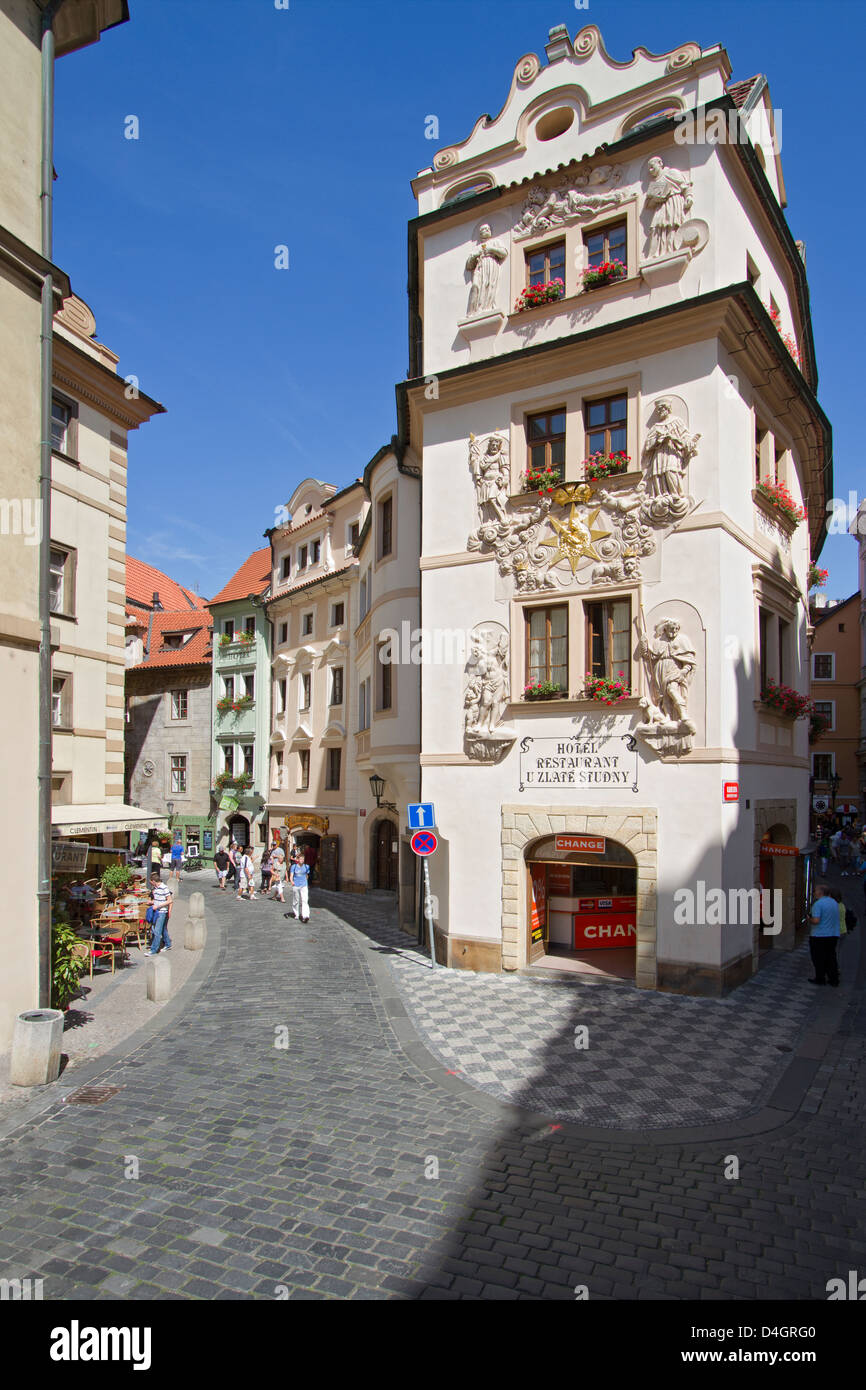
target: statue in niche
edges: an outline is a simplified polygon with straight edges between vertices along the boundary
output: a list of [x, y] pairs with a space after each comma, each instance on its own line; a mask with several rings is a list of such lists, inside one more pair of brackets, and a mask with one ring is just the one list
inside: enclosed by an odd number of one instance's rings
[[479, 230], [480, 248], [471, 253], [466, 263], [466, 270], [472, 273], [472, 286], [470, 292], [468, 311], [469, 316], [480, 315], [494, 310], [501, 264], [507, 258], [507, 249], [504, 244], [492, 237], [492, 230], [488, 224], [483, 224]]
[[652, 210], [649, 234], [649, 259], [655, 259], [674, 254], [679, 249], [677, 244], [679, 232], [693, 204], [692, 185], [687, 176], [679, 171], [666, 166], [658, 156], [654, 156], [648, 163], [649, 184], [647, 190], [645, 205]]
[[656, 624], [653, 637], [648, 636], [641, 609], [637, 655], [644, 661], [650, 692], [650, 697], [643, 696], [640, 701], [645, 718], [634, 730], [654, 746], [658, 752], [683, 754], [691, 748], [696, 726], [688, 717], [689, 688], [697, 665], [696, 649], [689, 638], [681, 633], [680, 623], [670, 618], [663, 618]]
[[653, 497], [686, 497], [683, 481], [684, 471], [690, 459], [695, 456], [701, 435], [690, 435], [682, 419], [673, 415], [670, 401], [660, 400], [657, 405], [659, 422], [648, 431], [644, 447], [644, 453], [648, 466], [650, 490]]
[[476, 497], [481, 520], [485, 519], [484, 507], [488, 507], [497, 521], [501, 523], [507, 520], [506, 513], [510, 484], [510, 469], [508, 445], [505, 436], [497, 430], [487, 436], [478, 437], [470, 434], [469, 461], [476, 489]]
[[474, 630], [471, 636], [471, 649], [466, 668], [468, 679], [464, 699], [464, 744], [467, 757], [477, 761], [496, 762], [508, 751], [516, 737], [516, 730], [499, 723], [509, 698], [508, 681], [509, 638], [499, 624], [490, 624]]

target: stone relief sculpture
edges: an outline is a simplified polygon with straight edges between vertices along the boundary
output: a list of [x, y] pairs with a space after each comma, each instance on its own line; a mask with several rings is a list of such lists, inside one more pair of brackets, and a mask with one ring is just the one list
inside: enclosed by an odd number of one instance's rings
[[510, 487], [510, 466], [508, 441], [502, 433], [495, 431], [490, 434], [478, 437], [470, 434], [469, 459], [476, 490], [476, 497], [480, 518], [485, 520], [485, 508], [489, 508], [498, 522], [506, 522], [506, 510]]
[[517, 730], [500, 723], [509, 695], [508, 673], [509, 639], [506, 631], [499, 623], [491, 622], [474, 627], [470, 636], [470, 653], [466, 665], [466, 687], [464, 697], [464, 746], [467, 757], [475, 761], [498, 762], [510, 748], [517, 736]]
[[501, 264], [507, 257], [507, 249], [503, 243], [493, 238], [491, 228], [487, 223], [479, 228], [480, 247], [471, 253], [466, 263], [466, 270], [472, 273], [472, 286], [470, 292], [468, 310], [469, 317], [494, 311], [496, 307], [496, 296]]
[[649, 234], [648, 256], [651, 260], [673, 255], [679, 250], [679, 233], [693, 204], [692, 185], [687, 176], [678, 170], [665, 166], [659, 157], [653, 156], [647, 167], [649, 182], [644, 205], [651, 210]]
[[513, 235], [518, 240], [556, 228], [620, 205], [627, 195], [614, 186], [622, 179], [622, 168], [604, 165], [579, 176], [573, 183], [551, 189], [537, 183], [530, 187], [520, 218], [514, 228]]
[[696, 647], [681, 630], [679, 622], [665, 617], [656, 623], [653, 637], [647, 634], [644, 616], [641, 608], [637, 655], [644, 661], [651, 697], [642, 697], [640, 702], [645, 718], [634, 730], [660, 753], [683, 754], [691, 749], [696, 726], [688, 717], [689, 688], [697, 663]]
[[696, 455], [700, 434], [691, 435], [682, 419], [672, 413], [671, 403], [663, 399], [657, 402], [658, 422], [648, 431], [644, 446], [644, 454], [651, 497], [647, 511], [651, 519], [661, 521], [678, 518], [686, 514], [690, 505], [684, 482], [685, 470], [690, 460]]

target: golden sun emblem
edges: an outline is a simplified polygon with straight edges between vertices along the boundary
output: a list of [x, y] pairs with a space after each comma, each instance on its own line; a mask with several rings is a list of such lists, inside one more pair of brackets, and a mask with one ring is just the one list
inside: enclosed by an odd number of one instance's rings
[[594, 512], [585, 519], [575, 515], [575, 505], [572, 501], [569, 520], [567, 524], [561, 522], [551, 516], [550, 523], [557, 533], [556, 537], [541, 542], [541, 545], [554, 548], [556, 552], [551, 559], [551, 566], [567, 559], [574, 576], [581, 558], [588, 557], [598, 560], [602, 559], [594, 548], [596, 542], [609, 536], [612, 533], [593, 529], [601, 508], [596, 508]]

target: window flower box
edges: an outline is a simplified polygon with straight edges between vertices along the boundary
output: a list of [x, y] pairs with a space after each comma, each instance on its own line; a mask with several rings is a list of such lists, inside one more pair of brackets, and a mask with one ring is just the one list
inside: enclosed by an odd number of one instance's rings
[[231, 698], [226, 697], [219, 699], [216, 703], [216, 708], [220, 715], [224, 714], [233, 708], [233, 702]]
[[806, 510], [795, 501], [785, 484], [769, 479], [762, 479], [757, 482], [755, 490], [759, 497], [769, 504], [773, 511], [795, 528], [806, 519]]
[[820, 567], [813, 562], [809, 565], [807, 585], [809, 591], [818, 588], [822, 588], [826, 583], [829, 576], [829, 571]]
[[565, 293], [564, 282], [559, 277], [551, 281], [545, 283], [527, 287], [520, 294], [515, 305], [515, 312], [519, 313], [531, 308], [541, 305], [555, 302], [563, 298]]
[[582, 282], [584, 290], [589, 290], [607, 285], [617, 280], [625, 278], [627, 274], [627, 266], [617, 259], [595, 266], [585, 268], [582, 272]]
[[221, 773], [214, 780], [214, 788], [218, 793], [228, 788], [235, 788], [241, 790], [246, 790], [253, 786], [253, 777], [247, 773], [235, 775], [225, 773]]
[[529, 701], [549, 700], [568, 697], [568, 691], [563, 689], [558, 683], [548, 681], [528, 683], [524, 688], [523, 699]]
[[552, 493], [563, 481], [560, 472], [554, 467], [548, 465], [541, 469], [529, 467], [521, 475], [523, 492], [537, 491], [540, 497]]
[[248, 631], [244, 629], [240, 632], [236, 634], [235, 640], [242, 645], [250, 646], [254, 644], [256, 639], [256, 635], [254, 631]]
[[584, 478], [588, 481], [596, 481], [627, 472], [631, 459], [623, 450], [613, 454], [601, 451], [584, 460], [583, 464]]
[[795, 340], [790, 334], [786, 334], [782, 331], [780, 311], [775, 306], [771, 306], [769, 310], [769, 315], [781, 338], [786, 348], [798, 367], [802, 365], [799, 351]]
[[232, 710], [236, 713], [240, 713], [254, 706], [256, 700], [251, 696], [244, 696], [234, 700], [231, 704]]
[[631, 692], [623, 672], [619, 672], [616, 677], [606, 677], [596, 676], [586, 672], [583, 693], [584, 698], [598, 701], [607, 705], [618, 704], [631, 697]]
[[827, 715], [818, 712], [813, 709], [810, 713], [809, 736], [810, 742], [814, 742], [821, 738], [827, 731], [830, 727], [830, 720]]
[[761, 692], [761, 701], [764, 705], [787, 718], [796, 719], [812, 714], [812, 701], [808, 695], [803, 695], [788, 686], [776, 684], [773, 680], [769, 680]]

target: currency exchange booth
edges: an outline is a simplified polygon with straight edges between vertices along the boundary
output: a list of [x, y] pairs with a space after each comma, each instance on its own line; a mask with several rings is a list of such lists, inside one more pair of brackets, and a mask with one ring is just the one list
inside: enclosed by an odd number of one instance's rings
[[604, 836], [556, 834], [536, 842], [527, 852], [529, 908], [529, 961], [587, 973], [635, 978], [637, 865], [628, 848]]

